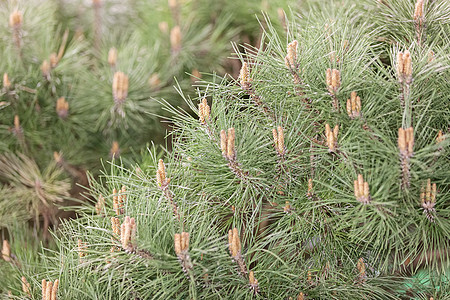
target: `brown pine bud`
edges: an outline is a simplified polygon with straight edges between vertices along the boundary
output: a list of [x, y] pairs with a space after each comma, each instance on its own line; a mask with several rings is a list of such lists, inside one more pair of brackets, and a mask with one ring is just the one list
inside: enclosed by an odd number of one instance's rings
[[238, 258], [241, 254], [241, 245], [239, 236], [237, 228], [233, 228], [233, 230], [229, 230], [228, 238], [229, 240], [229, 247], [230, 253], [232, 257], [238, 259]]
[[251, 286], [256, 286], [258, 285], [258, 281], [257, 280], [254, 276], [254, 272], [252, 271], [250, 271], [249, 274], [249, 282]]
[[182, 232], [181, 237], [181, 249], [182, 251], [187, 252], [189, 248], [189, 233], [185, 232]]
[[27, 294], [28, 297], [31, 297], [31, 287], [27, 280], [24, 276], [21, 277], [22, 287], [22, 291], [26, 294]]
[[222, 154], [225, 158], [227, 155], [227, 135], [225, 130], [221, 130], [220, 135], [221, 148]]
[[313, 182], [312, 178], [309, 178], [308, 181], [308, 185], [307, 196], [311, 197], [313, 194]]
[[435, 55], [434, 51], [430, 50], [429, 49], [427, 62], [429, 63], [435, 60]]
[[157, 181], [158, 185], [162, 190], [166, 189], [170, 182], [170, 178], [166, 178], [166, 175], [165, 166], [162, 159], [160, 159], [158, 163], [158, 168], [156, 174]]
[[361, 103], [360, 97], [358, 96], [357, 95], [355, 91], [354, 90], [351, 94], [351, 98], [347, 100], [347, 113], [349, 117], [353, 119], [359, 117], [360, 117]]
[[201, 102], [199, 104], [199, 115], [200, 123], [203, 125], [207, 123], [208, 120], [209, 122], [210, 116], [210, 106], [209, 106], [206, 98], [203, 98]]
[[56, 279], [53, 285], [52, 290], [51, 296], [51, 300], [57, 300], [57, 293], [59, 285], [59, 279]]
[[356, 200], [363, 204], [368, 204], [371, 200], [369, 192], [369, 187], [368, 183], [364, 181], [363, 176], [362, 174], [358, 174], [358, 178], [354, 182], [354, 192]]
[[439, 130], [436, 140], [437, 145], [438, 144], [444, 141], [445, 140], [445, 136], [443, 134], [442, 130]]
[[302, 293], [301, 291], [297, 298], [297, 300], [304, 300], [305, 299], [303, 291]]
[[287, 54], [285, 58], [285, 62], [286, 66], [292, 70], [296, 70], [298, 67], [297, 60], [298, 42], [299, 41], [295, 40], [288, 44], [287, 49]]
[[108, 62], [111, 67], [115, 67], [117, 62], [118, 53], [116, 48], [113, 47], [109, 49], [108, 56]]
[[181, 234], [176, 233], [174, 236], [174, 244], [175, 252], [177, 255], [177, 256], [181, 253], [182, 249], [181, 242]]
[[333, 69], [332, 72], [332, 85], [334, 90], [338, 90], [340, 88], [341, 82], [340, 75], [340, 71], [335, 69]]
[[105, 201], [104, 197], [100, 194], [98, 198], [98, 200], [95, 206], [96, 213], [99, 215], [101, 215], [105, 207]]
[[3, 240], [3, 244], [1, 253], [2, 255], [3, 260], [7, 261], [5, 262], [10, 262], [11, 260], [11, 250], [9, 242], [7, 240]]
[[335, 152], [335, 151], [337, 147], [337, 140], [339, 128], [339, 125], [335, 125], [335, 126], [332, 132], [331, 129], [328, 123], [326, 123], [325, 126], [325, 132], [327, 141], [328, 149], [329, 147], [329, 152]]
[[22, 25], [23, 21], [23, 17], [22, 12], [16, 10], [10, 14], [9, 19], [9, 26], [15, 29], [20, 28]]
[[[81, 263], [84, 256], [85, 257], [87, 254], [87, 242], [82, 242], [81, 238], [80, 240], [79, 238], [77, 244], [78, 255]], [[56, 284], [56, 281], [55, 282]]]
[[51, 69], [55, 68], [57, 65], [59, 61], [58, 62], [58, 57], [56, 53], [51, 53], [49, 58], [50, 64]]
[[44, 78], [48, 80], [49, 80], [50, 76], [51, 67], [50, 63], [46, 60], [44, 60], [40, 68], [42, 72]]
[[176, 9], [178, 5], [177, 0], [168, 0], [168, 4], [171, 10], [172, 9]]
[[110, 151], [109, 155], [110, 155], [111, 158], [118, 158], [120, 155], [120, 149], [119, 145], [117, 141], [113, 141]]
[[160, 88], [161, 82], [161, 81], [158, 74], [156, 72], [149, 77], [148, 83], [151, 89], [152, 88], [154, 90], [158, 90]]
[[328, 88], [332, 87], [332, 71], [329, 67], [326, 71], [326, 83]]
[[15, 115], [14, 118], [14, 124], [13, 133], [17, 135], [21, 135], [23, 132], [22, 128], [20, 124], [20, 120], [18, 115]]
[[53, 288], [53, 284], [50, 280], [48, 283], [47, 281], [45, 296], [45, 300], [51, 300], [52, 292]]
[[410, 84], [412, 79], [412, 68], [411, 57], [410, 53], [407, 49], [404, 53], [402, 52], [398, 52], [397, 57], [397, 69], [398, 81], [401, 83], [405, 82], [406, 84]]
[[112, 88], [113, 98], [116, 103], [123, 103], [127, 97], [128, 93], [129, 85], [128, 76], [123, 73], [123, 72], [118, 71], [114, 73]]
[[407, 149], [406, 136], [405, 130], [403, 128], [399, 128], [398, 133], [398, 147], [401, 153], [406, 152]]
[[119, 218], [115, 217], [111, 217], [111, 222], [113, 234], [114, 234], [116, 238], [120, 237], [121, 235], [121, 226]]
[[180, 26], [176, 25], [178, 26], [174, 26], [170, 32], [170, 38], [171, 48], [174, 53], [178, 53], [181, 49], [182, 41], [182, 36]]
[[415, 7], [415, 11], [414, 12], [413, 18], [415, 22], [419, 22], [420, 24], [423, 22], [423, 18], [424, 12], [423, 13], [424, 7], [424, 1], [422, 0], [417, 0]]
[[235, 130], [234, 128], [230, 128], [228, 129], [227, 140], [227, 156], [228, 160], [232, 161], [235, 160], [236, 156], [235, 143]]
[[363, 258], [360, 258], [357, 263], [357, 270], [358, 268], [360, 278], [362, 279], [366, 277], [366, 268]]
[[66, 119], [68, 115], [69, 111], [69, 104], [65, 99], [64, 97], [61, 97], [57, 99], [56, 106], [56, 111], [58, 116], [62, 119]]
[[9, 90], [10, 86], [11, 88], [11, 83], [10, 81], [7, 73], [4, 73], [3, 78], [3, 85], [4, 89]]
[[163, 21], [161, 22], [159, 22], [158, 25], [159, 30], [164, 34], [167, 34], [169, 30], [169, 26], [167, 22]]
[[283, 130], [281, 126], [278, 126], [277, 129], [278, 133], [277, 150], [279, 155], [283, 156], [285, 153], [284, 136]]
[[46, 300], [47, 283], [47, 282], [44, 278], [42, 281], [42, 300]]
[[285, 205], [283, 208], [284, 212], [287, 213], [291, 211], [291, 207], [289, 201], [287, 201], [286, 200]]
[[192, 83], [194, 83], [202, 78], [202, 74], [200, 73], [198, 69], [194, 68], [191, 73], [192, 73], [191, 79]]
[[250, 74], [248, 66], [249, 65], [245, 62], [244, 61], [240, 70], [240, 76], [239, 74], [240, 83], [242, 88], [247, 90], [250, 89], [251, 85], [251, 81]]
[[279, 7], [278, 9], [277, 7], [277, 13], [279, 20], [281, 24], [286, 31], [287, 28], [286, 19], [286, 15], [283, 9], [284, 8]]

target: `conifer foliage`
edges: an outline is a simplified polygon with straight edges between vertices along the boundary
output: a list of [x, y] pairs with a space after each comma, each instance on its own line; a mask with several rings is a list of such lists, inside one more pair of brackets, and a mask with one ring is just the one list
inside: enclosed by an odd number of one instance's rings
[[[172, 116], [175, 130], [167, 137], [173, 140], [173, 149], [161, 160], [153, 147], [141, 164], [129, 169], [113, 164], [109, 174], [92, 183], [92, 193], [98, 200], [97, 206], [83, 208], [79, 219], [65, 222], [55, 234], [58, 250], [54, 252], [45, 251], [37, 264], [28, 263], [22, 258], [13, 295], [38, 299], [50, 281], [61, 299], [444, 299], [449, 296], [450, 176], [449, 146], [450, 6], [449, 1], [367, 0], [357, 4], [352, 1], [336, 1], [330, 10], [313, 1], [287, 24], [286, 35], [279, 35], [268, 19], [261, 48], [247, 47], [236, 55], [242, 63], [239, 79], [213, 77], [211, 81], [202, 83], [198, 98], [182, 97], [196, 117], [163, 100], [159, 101]], [[24, 289], [18, 289], [21, 275], [28, 281]]]

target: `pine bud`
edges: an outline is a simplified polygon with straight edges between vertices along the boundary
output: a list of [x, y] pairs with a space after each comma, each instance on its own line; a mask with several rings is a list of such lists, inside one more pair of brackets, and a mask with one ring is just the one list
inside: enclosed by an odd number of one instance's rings
[[442, 130], [439, 130], [436, 140], [437, 145], [438, 144], [441, 143], [445, 140], [445, 136], [443, 134]]
[[240, 74], [239, 76], [241, 87], [246, 90], [249, 90], [251, 86], [251, 83], [252, 79], [250, 78], [250, 74], [248, 66], [249, 65], [245, 62], [244, 61], [240, 70]]
[[222, 154], [225, 158], [227, 154], [227, 135], [225, 130], [221, 130], [220, 135], [221, 148]]
[[427, 62], [430, 63], [435, 60], [435, 55], [434, 51], [430, 50], [429, 49]]
[[23, 132], [23, 130], [20, 124], [20, 120], [18, 115], [15, 115], [14, 118], [14, 124], [13, 133], [18, 136], [22, 134]]
[[428, 178], [425, 188], [422, 185], [420, 196], [421, 201], [421, 205], [428, 219], [432, 222], [434, 221], [434, 217], [432, 214], [435, 210], [437, 188], [435, 183], [431, 184], [431, 180], [429, 179]]
[[168, 4], [170, 9], [176, 9], [178, 5], [177, 0], [168, 0]]
[[274, 128], [273, 131], [272, 130], [274, 141], [275, 147], [279, 155], [282, 156], [284, 155], [286, 151], [284, 143], [284, 135], [283, 128], [280, 126], [278, 126], [276, 130]]
[[368, 183], [363, 180], [363, 176], [362, 174], [358, 174], [358, 179], [354, 181], [354, 192], [356, 200], [363, 204], [368, 204], [371, 200], [369, 192], [369, 187]]
[[424, 1], [422, 0], [417, 0], [415, 7], [415, 9], [413, 17], [414, 21], [420, 23], [418, 24], [422, 24], [423, 20], [424, 12], [423, 13], [424, 7]]
[[351, 98], [347, 100], [347, 112], [348, 116], [352, 119], [359, 117], [360, 117], [361, 105], [361, 100], [359, 96], [358, 97], [356, 93], [354, 90], [351, 94]]
[[148, 81], [149, 86], [153, 89], [155, 90], [158, 89], [161, 84], [161, 81], [158, 74], [156, 73], [155, 73], [151, 75]]
[[116, 66], [118, 53], [116, 48], [113, 47], [109, 49], [108, 56], [108, 62], [111, 67], [115, 67]]
[[158, 168], [156, 173], [156, 177], [158, 185], [162, 190], [165, 190], [169, 184], [170, 182], [170, 178], [166, 178], [166, 175], [165, 166], [162, 159], [160, 159], [158, 163]]
[[58, 62], [58, 57], [56, 53], [51, 53], [49, 58], [50, 64], [51, 69], [55, 68], [57, 65], [59, 61]]
[[136, 230], [136, 226], [135, 219], [128, 216], [126, 216], [121, 226], [121, 240], [120, 238], [121, 244], [123, 249], [128, 250], [132, 250], [135, 246]]
[[302, 293], [301, 291], [297, 298], [297, 300], [304, 300], [305, 299], [303, 291]]
[[229, 244], [229, 248], [231, 256], [236, 259], [241, 256], [241, 244], [237, 228], [233, 228], [233, 230], [229, 230], [228, 236]]
[[335, 151], [337, 147], [337, 140], [339, 128], [339, 125], [335, 125], [335, 126], [332, 132], [331, 129], [328, 123], [326, 124], [325, 125], [325, 132], [327, 141], [328, 149], [329, 147], [329, 152], [335, 152]]
[[283, 208], [285, 213], [289, 213], [291, 211], [291, 207], [289, 201], [287, 201], [286, 200], [285, 205]]
[[180, 26], [176, 25], [178, 26], [174, 26], [170, 32], [170, 38], [171, 48], [174, 53], [178, 53], [181, 49], [182, 41], [182, 36]]
[[194, 68], [191, 73], [192, 73], [191, 80], [194, 83], [202, 78], [202, 74], [200, 73], [198, 69]]
[[113, 141], [112, 144], [109, 155], [110, 155], [110, 157], [114, 159], [114, 158], [118, 158], [120, 155], [120, 149], [119, 145], [117, 141]]
[[59, 281], [60, 280], [56, 279], [53, 285], [51, 296], [51, 300], [57, 300], [57, 293], [59, 285]]
[[121, 227], [119, 218], [115, 217], [111, 217], [111, 222], [113, 234], [114, 234], [116, 238], [121, 236]]
[[128, 76], [123, 73], [123, 72], [118, 71], [114, 73], [112, 88], [113, 98], [116, 103], [120, 104], [124, 102], [126, 98], [127, 98], [129, 85]]
[[50, 63], [46, 60], [44, 60], [40, 68], [42, 72], [44, 78], [48, 80], [50, 79], [50, 75], [51, 67]]
[[286, 31], [287, 28], [286, 19], [286, 15], [283, 9], [284, 8], [279, 7], [278, 9], [277, 7], [277, 13], [279, 20], [281, 24]]
[[119, 197], [117, 193], [117, 189], [114, 188], [113, 191], [113, 208], [116, 214], [117, 215], [119, 216], [120, 215], [119, 202]]
[[31, 290], [30, 292], [31, 288], [30, 285], [27, 280], [24, 276], [21, 277], [22, 287], [22, 291], [26, 294], [27, 294], [28, 297], [31, 297]]
[[66, 119], [68, 115], [69, 109], [69, 104], [65, 99], [64, 97], [61, 97], [57, 99], [56, 106], [56, 111], [58, 116], [62, 119]]
[[254, 276], [254, 273], [255, 272], [251, 271], [249, 273], [249, 282], [250, 286], [256, 294], [259, 290], [258, 281]]
[[47, 282], [44, 278], [42, 281], [42, 300], [46, 300], [47, 283]]
[[341, 83], [340, 75], [340, 71], [336, 69], [327, 69], [326, 74], [326, 81], [328, 89], [330, 93], [335, 94], [340, 87]]
[[95, 208], [97, 215], [101, 215], [105, 207], [105, 201], [104, 197], [100, 194], [98, 198], [98, 200], [95, 206]]
[[3, 78], [3, 86], [5, 90], [9, 90], [10, 86], [11, 88], [11, 83], [10, 81], [7, 73], [4, 73]]
[[77, 242], [78, 250], [78, 254], [80, 262], [81, 263], [82, 263], [82, 259], [87, 255], [87, 242], [82, 242], [82, 240], [80, 239], [78, 239], [78, 244]]
[[308, 185], [307, 196], [310, 197], [313, 195], [313, 182], [312, 178], [309, 178], [308, 181]]
[[174, 238], [175, 250], [175, 251], [177, 255], [178, 256], [184, 253], [188, 252], [189, 248], [189, 233], [185, 232], [180, 233], [182, 234], [175, 234]]
[[401, 155], [403, 155], [407, 157], [411, 157], [413, 155], [414, 137], [413, 132], [413, 128], [411, 127], [406, 129], [400, 128], [399, 127], [398, 138], [398, 147], [400, 151]]
[[366, 266], [364, 262], [363, 258], [360, 258], [357, 263], [357, 267], [359, 274], [359, 280], [360, 282], [364, 282], [367, 276], [366, 273]]
[[412, 70], [411, 57], [410, 53], [407, 49], [404, 53], [402, 52], [398, 52], [397, 57], [397, 69], [398, 81], [401, 83], [405, 82], [406, 84], [410, 84], [412, 80]]
[[203, 125], [207, 123], [208, 120], [209, 122], [210, 116], [210, 106], [209, 106], [206, 98], [203, 98], [201, 102], [199, 104], [199, 113], [200, 123]]
[[7, 240], [3, 240], [3, 244], [1, 253], [2, 255], [3, 260], [7, 261], [5, 262], [10, 262], [11, 260], [11, 250], [9, 242]]
[[163, 21], [161, 22], [159, 22], [158, 25], [159, 30], [164, 34], [167, 34], [169, 29], [169, 26], [167, 22]]
[[297, 60], [298, 42], [299, 41], [295, 40], [288, 44], [287, 49], [287, 54], [285, 58], [285, 62], [286, 66], [292, 70], [297, 70], [298, 68]]
[[230, 128], [228, 129], [227, 140], [227, 156], [228, 160], [233, 161], [234, 161], [236, 157], [235, 142], [235, 130], [234, 128]]
[[9, 24], [12, 28], [16, 29], [21, 27], [23, 22], [23, 16], [21, 12], [17, 10], [16, 10], [10, 14], [9, 20]]

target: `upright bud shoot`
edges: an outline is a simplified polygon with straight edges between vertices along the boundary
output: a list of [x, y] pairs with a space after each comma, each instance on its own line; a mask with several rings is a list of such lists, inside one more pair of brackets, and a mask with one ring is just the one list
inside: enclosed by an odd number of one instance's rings
[[284, 143], [284, 135], [283, 128], [280, 126], [278, 126], [277, 129], [273, 129], [272, 131], [274, 142], [274, 146], [278, 154], [278, 155], [282, 156], [286, 153], [286, 149]]
[[431, 180], [429, 179], [428, 178], [425, 188], [423, 186], [421, 189], [420, 197], [421, 203], [422, 209], [423, 207], [423, 212], [431, 222], [434, 222], [435, 215], [434, 217], [436, 198], [437, 188], [435, 183], [431, 184]]
[[109, 156], [110, 154], [110, 157], [114, 159], [114, 158], [118, 158], [120, 155], [120, 149], [119, 145], [117, 141], [113, 141], [110, 151]]
[[170, 182], [170, 178], [166, 178], [167, 175], [166, 174], [164, 162], [161, 158], [158, 163], [158, 168], [156, 173], [156, 177], [158, 185], [158, 187], [164, 190], [167, 188]]
[[410, 159], [413, 155], [414, 137], [413, 128], [412, 127], [405, 129], [399, 127], [398, 134], [398, 147], [400, 154], [401, 168], [402, 172], [402, 176], [401, 181], [403, 189], [409, 188], [410, 184]]
[[326, 123], [325, 126], [325, 132], [327, 144], [330, 153], [331, 152], [335, 152], [337, 147], [337, 142], [339, 129], [339, 125], [335, 125], [335, 126], [332, 132], [331, 129], [328, 123]]
[[17, 49], [20, 51], [21, 45], [22, 39], [21, 41], [22, 36], [22, 32], [23, 16], [22, 12], [16, 10], [10, 14], [9, 19], [9, 25], [12, 29], [13, 35], [13, 41]]
[[326, 80], [327, 88], [333, 100], [333, 108], [337, 111], [339, 111], [339, 103], [337, 97], [337, 92], [339, 89], [341, 85], [340, 71], [336, 69], [327, 69], [326, 74]]
[[296, 70], [298, 69], [297, 56], [298, 46], [298, 42], [299, 41], [295, 40], [288, 44], [287, 49], [287, 54], [285, 58], [285, 63], [288, 68], [292, 70]]
[[251, 83], [252, 79], [250, 78], [250, 74], [248, 66], [249, 65], [245, 62], [243, 62], [240, 72], [239, 78], [241, 86], [244, 90], [250, 91], [251, 89]]
[[81, 263], [83, 262], [83, 258], [87, 255], [87, 242], [84, 242], [80, 239], [78, 239], [77, 247], [79, 259], [80, 264]]
[[206, 98], [203, 98], [201, 102], [199, 104], [199, 115], [200, 123], [203, 125], [205, 125], [210, 118], [210, 106], [209, 106]]
[[181, 50], [182, 42], [182, 36], [180, 26], [176, 25], [178, 26], [173, 27], [171, 31], [170, 32], [170, 41], [171, 45], [172, 53], [176, 54]]
[[9, 242], [7, 240], [3, 240], [2, 250], [1, 252], [3, 260], [7, 261], [5, 262], [10, 262], [11, 260], [11, 250]]
[[31, 297], [31, 287], [29, 283], [25, 277], [23, 276], [21, 277], [22, 287], [22, 291], [29, 297]]
[[183, 268], [183, 271], [186, 272], [191, 269], [193, 268], [193, 266], [188, 252], [189, 250], [189, 233], [185, 232], [180, 233], [182, 234], [178, 234], [178, 233], [174, 235], [174, 244], [175, 252]]
[[11, 86], [11, 82], [10, 81], [7, 73], [4, 73], [3, 78], [3, 86], [4, 90], [9, 90]]
[[57, 293], [59, 285], [59, 281], [57, 278], [54, 283], [50, 281], [47, 282], [44, 278], [42, 281], [42, 300], [57, 300]]
[[118, 71], [114, 73], [112, 87], [112, 91], [113, 97], [115, 104], [115, 109], [122, 117], [126, 116], [122, 108], [122, 105], [126, 99], [128, 95], [129, 83], [128, 76], [123, 73], [123, 72]]
[[259, 291], [258, 280], [254, 277], [254, 273], [255, 272], [251, 271], [249, 273], [249, 283], [251, 288], [256, 295]]
[[361, 100], [359, 96], [358, 97], [356, 93], [354, 90], [351, 94], [351, 98], [347, 100], [347, 106], [346, 104], [347, 112], [348, 116], [352, 119], [353, 119], [357, 118], [361, 116]]
[[56, 111], [59, 118], [63, 119], [63, 120], [67, 118], [69, 113], [69, 104], [65, 99], [64, 97], [61, 97], [57, 99], [56, 106]]
[[135, 219], [128, 216], [126, 216], [123, 223], [122, 222], [120, 233], [121, 233], [120, 238], [122, 248], [127, 251], [132, 251], [135, 249], [136, 231], [136, 226]]
[[411, 55], [410, 53], [407, 49], [404, 53], [399, 51], [397, 55], [397, 72], [398, 80], [400, 83], [404, 83], [408, 85], [410, 85], [412, 81], [412, 70]]
[[108, 56], [108, 63], [113, 69], [116, 66], [118, 53], [116, 48], [113, 47], [109, 49]]
[[360, 258], [357, 263], [358, 276], [358, 280], [356, 280], [360, 283], [364, 283], [366, 281], [367, 277], [366, 270], [366, 266], [364, 262], [363, 258]]
[[363, 180], [363, 176], [362, 174], [358, 174], [358, 179], [354, 181], [354, 192], [356, 200], [363, 204], [367, 204], [370, 203], [371, 199], [369, 192], [369, 187], [368, 183]]
[[98, 200], [95, 206], [95, 208], [97, 215], [102, 215], [105, 207], [105, 201], [104, 197], [100, 194], [98, 198]]

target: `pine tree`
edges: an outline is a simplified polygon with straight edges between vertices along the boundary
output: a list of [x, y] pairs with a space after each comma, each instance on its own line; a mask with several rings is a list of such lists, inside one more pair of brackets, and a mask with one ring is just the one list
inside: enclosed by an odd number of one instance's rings
[[115, 163], [98, 181], [91, 178], [92, 194], [98, 201], [95, 206], [80, 208], [81, 218], [64, 222], [55, 235], [58, 251], [45, 251], [37, 262], [20, 256], [13, 294], [38, 298], [55, 290], [60, 299], [323, 299], [444, 299], [450, 296], [448, 280], [450, 240], [449, 203], [449, 85], [450, 5], [448, 1], [389, 1], [334, 1], [331, 8], [325, 10], [320, 1], [312, 1], [286, 24], [286, 35], [279, 34], [267, 17], [261, 47], [246, 46], [235, 54], [242, 65], [238, 80], [228, 77], [213, 76], [211, 80], [200, 83], [199, 97], [180, 94], [197, 117], [161, 99], [161, 104], [172, 117], [174, 129], [168, 137], [172, 142], [172, 150], [161, 155], [155, 146], [140, 163], [130, 168]]

